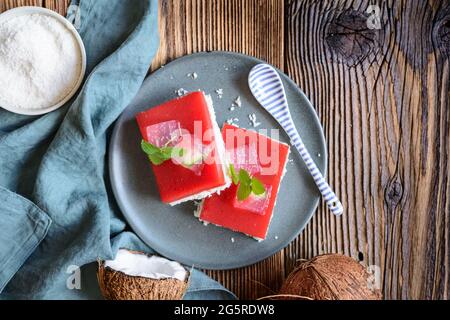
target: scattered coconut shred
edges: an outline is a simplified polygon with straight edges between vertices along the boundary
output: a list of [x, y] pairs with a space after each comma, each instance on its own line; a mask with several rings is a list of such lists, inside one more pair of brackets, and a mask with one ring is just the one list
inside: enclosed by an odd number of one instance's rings
[[31, 14], [11, 18], [0, 25], [0, 105], [25, 109], [37, 109], [49, 107], [55, 105], [64, 99], [71, 92], [78, 82], [82, 67], [81, 51], [75, 37], [65, 25], [53, 17], [40, 14]]
[[183, 88], [178, 88], [180, 89], [175, 90], [175, 94], [179, 97], [181, 97], [187, 94], [188, 93], [190, 92], [188, 91]]
[[168, 260], [164, 258], [156, 256], [148, 256], [144, 254], [136, 254], [130, 251], [124, 249], [120, 249], [117, 254], [115, 260], [109, 260], [105, 261], [104, 266], [113, 269], [113, 270], [122, 272], [130, 276], [135, 276], [159, 280], [162, 279], [176, 279], [181, 281], [185, 281], [187, 276], [187, 271], [180, 263]]
[[254, 113], [250, 114], [249, 113], [248, 117], [250, 121], [250, 124], [254, 127], [256, 128], [257, 127], [261, 125], [261, 123], [257, 121], [256, 114]]
[[192, 73], [187, 74], [187, 78], [188, 77], [194, 80], [198, 78], [198, 74], [196, 72], [192, 72]]
[[218, 88], [220, 89], [216, 89], [215, 92], [220, 100], [221, 99], [222, 99], [224, 92], [222, 88]]

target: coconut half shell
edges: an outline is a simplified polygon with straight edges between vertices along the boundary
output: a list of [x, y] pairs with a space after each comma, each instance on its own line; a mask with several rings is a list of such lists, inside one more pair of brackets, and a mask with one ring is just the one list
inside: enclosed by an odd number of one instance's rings
[[[138, 276], [131, 276], [120, 271], [117, 271], [105, 266], [104, 261], [99, 261], [98, 271], [97, 275], [100, 289], [105, 299], [110, 300], [181, 300], [184, 296], [188, 287], [189, 277], [189, 271], [185, 281], [182, 281], [174, 278], [160, 279], [154, 279]], [[143, 253], [133, 251], [134, 254], [145, 254]]]
[[302, 263], [288, 276], [279, 293], [281, 295], [294, 295], [306, 297], [316, 300], [377, 300], [381, 299], [381, 292], [378, 290], [372, 290], [369, 285], [369, 275], [365, 267], [352, 258], [343, 255], [333, 254], [318, 256], [306, 262]]

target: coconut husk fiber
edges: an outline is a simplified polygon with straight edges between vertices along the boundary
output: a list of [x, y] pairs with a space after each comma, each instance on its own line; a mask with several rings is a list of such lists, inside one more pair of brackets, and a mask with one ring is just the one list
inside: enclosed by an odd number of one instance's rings
[[101, 291], [105, 299], [110, 300], [181, 300], [185, 295], [188, 285], [188, 279], [184, 281], [181, 281], [177, 279], [162, 279], [158, 280], [142, 277], [130, 276], [122, 272], [113, 270], [104, 266], [103, 262], [99, 262], [98, 275], [98, 280]]
[[343, 255], [333, 254], [318, 256], [308, 261], [301, 263], [288, 277], [280, 290], [279, 295], [292, 295], [317, 300], [377, 300], [381, 299], [381, 292], [378, 290], [371, 290], [369, 283], [369, 275], [365, 267], [352, 258]]

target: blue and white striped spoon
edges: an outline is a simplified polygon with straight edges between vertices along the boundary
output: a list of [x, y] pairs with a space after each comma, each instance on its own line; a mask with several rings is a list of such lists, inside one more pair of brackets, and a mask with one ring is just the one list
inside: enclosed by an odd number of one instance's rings
[[336, 215], [342, 214], [343, 210], [343, 206], [315, 164], [304, 144], [293, 122], [289, 108], [283, 84], [278, 72], [271, 66], [266, 64], [258, 64], [250, 71], [249, 78], [249, 83], [250, 89], [256, 99], [278, 122], [286, 132], [290, 138], [293, 144], [297, 149], [316, 183], [320, 191], [330, 210]]

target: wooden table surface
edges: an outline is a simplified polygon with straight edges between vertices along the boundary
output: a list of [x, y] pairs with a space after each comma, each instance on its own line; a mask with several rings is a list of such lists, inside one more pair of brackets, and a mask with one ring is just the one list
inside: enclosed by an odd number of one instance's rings
[[[160, 22], [161, 46], [152, 68], [156, 68], [175, 58], [197, 51], [218, 50], [237, 51], [261, 58], [283, 70], [296, 81], [313, 103], [324, 127], [329, 153], [328, 178], [345, 205], [343, 217], [335, 218], [321, 205], [314, 217], [298, 239], [281, 252], [256, 265], [236, 270], [206, 272], [237, 294], [240, 298], [251, 299], [274, 293], [297, 261], [325, 253], [343, 253], [379, 270], [385, 299], [450, 299], [450, 163], [449, 159], [450, 139], [450, 0], [349, 0], [345, 1], [307, 0], [160, 0]], [[0, 0], [0, 11], [19, 5], [39, 5], [51, 8], [64, 14], [68, 0]], [[377, 24], [368, 24], [367, 6], [371, 3], [380, 6], [381, 28], [372, 28]]]

